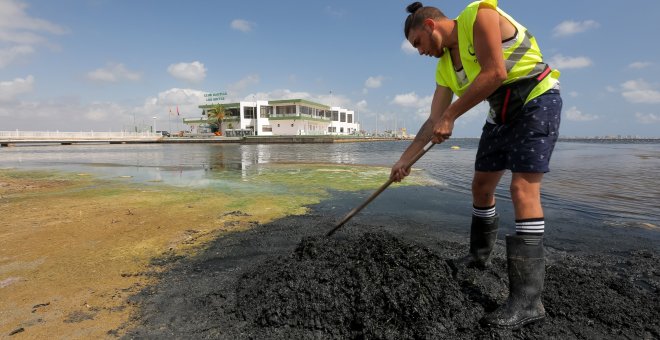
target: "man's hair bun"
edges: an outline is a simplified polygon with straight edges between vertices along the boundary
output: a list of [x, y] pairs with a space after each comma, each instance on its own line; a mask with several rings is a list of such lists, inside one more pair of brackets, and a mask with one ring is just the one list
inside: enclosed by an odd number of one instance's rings
[[414, 2], [407, 6], [407, 8], [406, 8], [408, 13], [413, 14], [418, 10], [423, 7], [422, 3], [420, 2]]

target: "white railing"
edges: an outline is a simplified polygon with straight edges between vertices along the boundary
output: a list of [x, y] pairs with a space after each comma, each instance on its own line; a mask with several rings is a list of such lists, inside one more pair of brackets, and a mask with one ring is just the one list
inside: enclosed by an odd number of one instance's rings
[[73, 132], [51, 131], [24, 131], [17, 130], [13, 131], [0, 131], [0, 139], [33, 140], [52, 140], [69, 139], [73, 140], [110, 139], [151, 139], [159, 137], [163, 137], [160, 133], [147, 132], [129, 132], [125, 131], [119, 132], [107, 132], [89, 131]]

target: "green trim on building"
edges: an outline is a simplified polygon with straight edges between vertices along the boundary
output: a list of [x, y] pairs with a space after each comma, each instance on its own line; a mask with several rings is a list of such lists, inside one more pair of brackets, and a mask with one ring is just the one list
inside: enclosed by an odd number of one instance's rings
[[217, 103], [219, 104], [210, 104], [197, 106], [199, 107], [197, 108], [208, 109], [215, 107], [217, 105], [219, 105], [226, 109], [236, 108], [240, 108], [240, 103], [231, 103], [221, 104]]
[[[294, 105], [305, 105], [323, 109], [331, 110], [330, 106], [302, 99], [285, 99], [283, 100], [278, 100], [268, 101], [268, 105], [285, 105], [289, 104]], [[219, 105], [226, 109], [235, 108], [240, 108], [240, 103], [218, 103], [212, 104], [199, 105], [198, 108], [207, 109], [213, 108], [214, 106]]]
[[332, 122], [331, 121], [330, 119], [324, 119], [307, 116], [301, 116], [287, 116], [279, 117], [281, 116], [274, 117], [272, 116], [268, 117], [269, 120], [276, 121], [290, 120], [293, 121], [297, 120], [310, 121], [328, 123]]
[[319, 108], [328, 109], [328, 111], [331, 107], [326, 105], [306, 100], [302, 99], [287, 99], [285, 100], [280, 100], [268, 101], [269, 106], [270, 105], [281, 105], [290, 104], [303, 105], [313, 106]]

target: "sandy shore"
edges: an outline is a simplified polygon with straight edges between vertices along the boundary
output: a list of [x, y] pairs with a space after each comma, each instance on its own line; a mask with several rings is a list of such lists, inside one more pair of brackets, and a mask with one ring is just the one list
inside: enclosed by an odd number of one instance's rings
[[101, 338], [118, 334], [129, 327], [128, 321], [136, 306], [126, 302], [129, 297], [155, 281], [153, 274], [164, 269], [153, 259], [178, 258], [193, 255], [211, 240], [224, 234], [246, 229], [289, 214], [303, 213], [302, 202], [294, 200], [285, 202], [282, 197], [264, 196], [249, 199], [241, 193], [230, 195], [204, 190], [191, 190], [125, 183], [121, 180], [101, 181], [87, 174], [61, 174], [46, 172], [21, 172], [2, 170], [0, 174], [0, 299], [0, 337], [11, 335], [17, 338]]

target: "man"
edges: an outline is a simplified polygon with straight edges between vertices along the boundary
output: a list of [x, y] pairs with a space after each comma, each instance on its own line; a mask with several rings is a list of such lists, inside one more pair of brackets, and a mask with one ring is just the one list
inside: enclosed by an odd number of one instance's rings
[[[540, 199], [541, 182], [544, 173], [549, 171], [548, 165], [558, 134], [562, 102], [559, 92], [559, 71], [550, 69], [543, 59], [535, 39], [527, 29], [497, 7], [497, 0], [484, 0], [470, 3], [455, 20], [447, 18], [439, 9], [416, 2], [407, 7], [409, 14], [405, 22], [404, 32], [409, 42], [422, 55], [439, 58], [436, 74], [437, 85], [431, 106], [431, 113], [414, 140], [391, 170], [391, 179], [398, 182], [408, 175], [410, 161], [428, 142], [441, 143], [450, 138], [456, 119], [482, 101], [487, 100], [490, 105], [490, 111], [483, 129], [475, 162], [475, 171], [472, 184], [473, 208], [469, 256], [458, 262], [482, 268], [490, 264], [489, 258], [496, 239], [499, 217], [496, 211], [494, 191], [505, 170], [512, 171], [510, 190], [515, 212], [516, 234], [506, 236], [509, 289], [509, 299], [494, 312], [485, 316], [482, 322], [488, 326], [514, 329], [544, 318], [545, 312], [541, 300], [545, 271], [543, 245], [544, 217]], [[459, 98], [452, 102], [454, 93]]]

